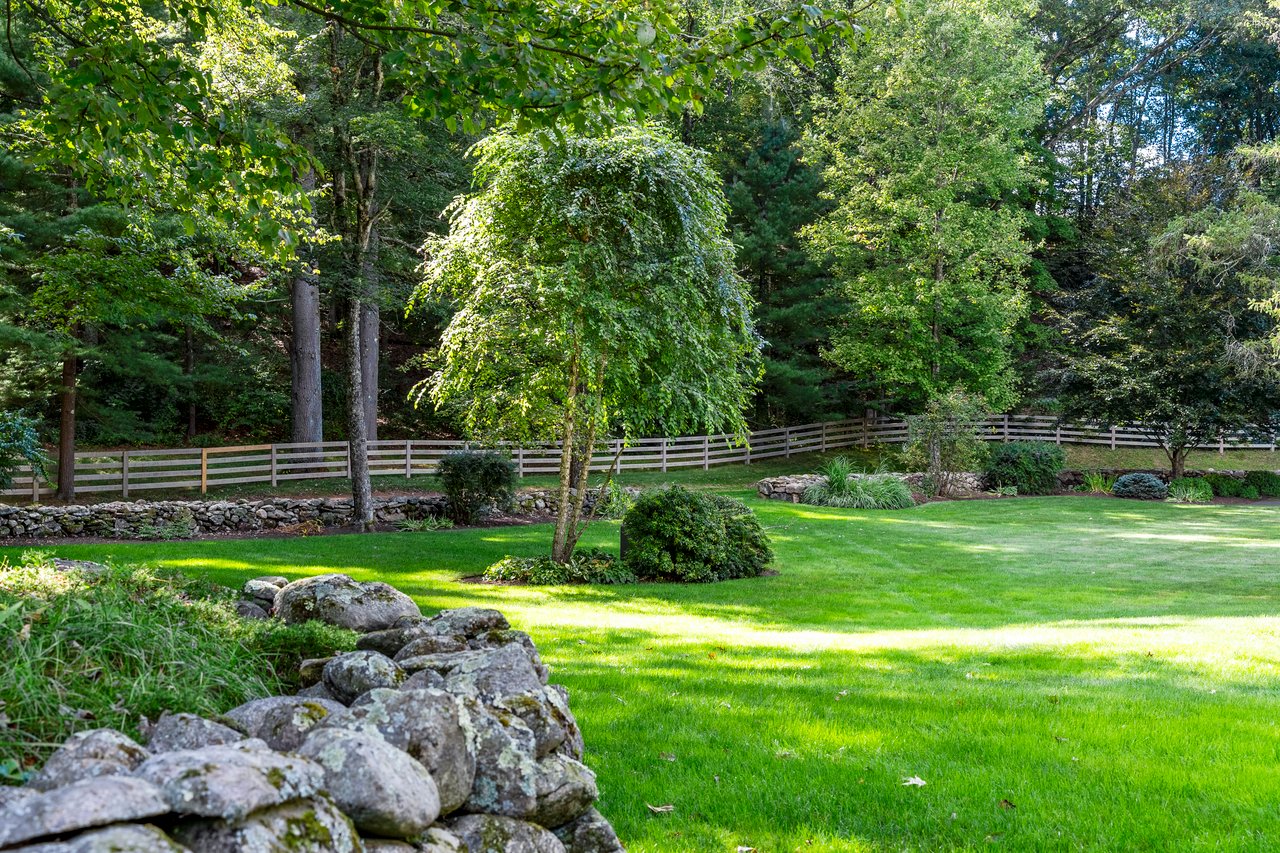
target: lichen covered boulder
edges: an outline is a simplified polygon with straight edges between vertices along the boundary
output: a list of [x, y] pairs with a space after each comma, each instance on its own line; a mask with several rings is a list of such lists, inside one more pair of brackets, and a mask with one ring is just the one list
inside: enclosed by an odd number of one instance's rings
[[138, 767], [136, 776], [156, 786], [172, 811], [179, 814], [234, 820], [242, 819], [252, 812], [300, 798], [311, 797], [321, 790], [324, 779], [324, 770], [312, 761], [298, 756], [272, 752], [262, 741], [248, 740], [235, 745], [169, 752], [153, 757]]
[[11, 853], [191, 853], [188, 848], [177, 843], [155, 826], [144, 824], [121, 824], [83, 833], [69, 840], [45, 843], [15, 848]]
[[345, 706], [341, 703], [324, 697], [268, 697], [246, 703], [228, 712], [225, 717], [246, 732], [249, 736], [260, 739], [273, 749], [289, 751], [296, 748], [315, 725], [332, 714], [345, 711]]
[[75, 733], [49, 758], [43, 767], [30, 781], [30, 787], [40, 791], [46, 791], [87, 779], [129, 773], [150, 755], [148, 751], [124, 734], [113, 729], [96, 729]]
[[349, 703], [361, 695], [373, 689], [398, 687], [406, 678], [406, 672], [389, 657], [377, 651], [358, 651], [336, 656], [325, 665], [322, 672], [323, 682], [327, 688], [340, 702]]
[[461, 817], [449, 822], [449, 829], [466, 844], [469, 853], [565, 853], [565, 847], [555, 834], [538, 825], [506, 817], [484, 814], [476, 814]]
[[15, 801], [0, 811], [0, 848], [30, 841], [118, 823], [150, 819], [168, 813], [171, 807], [158, 787], [144, 780], [120, 775], [110, 775], [82, 780], [58, 788]]
[[624, 848], [612, 827], [598, 810], [591, 808], [572, 822], [556, 828], [554, 832], [564, 845], [567, 853], [624, 853]]
[[321, 796], [296, 800], [258, 811], [241, 820], [200, 820], [184, 822], [173, 833], [179, 841], [198, 853], [321, 853], [362, 853], [364, 848], [350, 819], [327, 797]]
[[449, 693], [438, 690], [401, 690], [377, 689], [365, 694], [350, 708], [323, 721], [321, 728], [331, 727], [376, 734], [398, 749], [402, 750], [426, 767], [437, 785], [443, 815], [459, 808], [470, 794], [475, 776], [476, 759], [469, 715], [459, 700]]
[[392, 628], [401, 617], [421, 616], [420, 610], [410, 597], [383, 582], [360, 583], [343, 574], [328, 574], [298, 580], [288, 584], [277, 591], [273, 602], [275, 615], [287, 623], [301, 623], [312, 619], [363, 633]]
[[409, 839], [421, 835], [434, 823], [440, 812], [440, 801], [437, 786], [426, 768], [406, 753], [387, 743], [380, 735], [337, 728], [322, 728], [311, 733], [298, 752], [320, 764], [325, 770], [325, 788], [334, 801], [362, 833], [387, 838]]
[[157, 753], [235, 743], [245, 739], [246, 735], [224, 724], [202, 718], [192, 713], [163, 714], [150, 728], [147, 746], [152, 753]]

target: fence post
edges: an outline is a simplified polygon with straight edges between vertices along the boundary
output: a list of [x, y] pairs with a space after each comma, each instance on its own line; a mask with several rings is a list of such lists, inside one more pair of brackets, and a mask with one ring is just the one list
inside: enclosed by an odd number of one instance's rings
[[129, 495], [129, 469], [128, 464], [129, 458], [128, 451], [126, 450], [121, 452], [121, 477], [122, 497], [127, 499]]
[[274, 488], [278, 486], [278, 459], [277, 446], [273, 443], [270, 447], [270, 485]]
[[412, 475], [412, 443], [411, 439], [405, 439], [405, 478], [410, 479]]
[[524, 460], [524, 450], [522, 446], [517, 446], [516, 451], [517, 473], [518, 477], [522, 477], [525, 475]]
[[828, 422], [823, 422], [821, 426], [821, 452], [826, 453], [828, 449], [828, 440], [827, 436], [828, 432]]
[[784, 436], [785, 458], [789, 458], [791, 455], [791, 427], [785, 427]]
[[1008, 413], [1003, 414], [1003, 442], [1008, 443], [1010, 436], [1010, 417]]
[[39, 504], [39, 478], [36, 471], [33, 468], [30, 473], [31, 477], [32, 493], [32, 500], [33, 504]]
[[872, 411], [868, 409], [864, 413], [862, 420], [862, 434], [860, 443], [862, 448], [865, 449], [869, 446], [869, 433], [872, 415]]
[[1220, 431], [1219, 438], [1219, 442], [1218, 451], [1221, 456], [1225, 453], [1225, 440], [1224, 433]]
[[200, 470], [201, 494], [207, 493], [207, 479], [208, 457], [208, 448], [201, 448]]
[[1062, 444], [1061, 437], [1061, 426], [1059, 423], [1055, 428], [1055, 443], [1060, 446]]
[[668, 471], [668, 445], [669, 439], [665, 435], [662, 439], [661, 452], [661, 471], [665, 473]]
[[1110, 449], [1115, 451], [1116, 447], [1116, 428], [1113, 424], [1110, 429]]
[[[709, 437], [705, 435], [702, 438], [703, 464], [703, 470], [709, 470]], [[748, 446], [748, 456], [749, 454], [749, 444]]]

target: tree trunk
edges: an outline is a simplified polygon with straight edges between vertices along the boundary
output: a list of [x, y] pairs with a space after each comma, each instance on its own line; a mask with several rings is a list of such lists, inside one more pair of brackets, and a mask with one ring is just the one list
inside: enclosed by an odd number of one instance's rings
[[361, 532], [367, 532], [372, 528], [373, 517], [371, 487], [369, 472], [365, 411], [363, 403], [363, 387], [361, 371], [361, 328], [362, 300], [354, 294], [349, 301], [347, 321], [348, 337], [346, 351], [346, 368], [348, 384], [348, 447], [352, 484], [352, 521]]
[[[291, 370], [291, 405], [292, 423], [291, 438], [293, 442], [323, 442], [323, 429], [320, 296], [318, 283], [314, 274], [314, 263], [311, 247], [303, 242], [298, 248], [297, 271], [290, 282], [292, 323]], [[302, 188], [309, 192], [314, 189], [316, 178], [314, 171], [310, 171], [301, 181]]]
[[571, 558], [573, 551], [571, 516], [571, 503], [573, 484], [573, 450], [576, 437], [575, 410], [579, 369], [576, 351], [571, 365], [565, 405], [565, 417], [562, 432], [559, 493], [559, 500], [552, 549], [552, 560], [558, 563], [565, 563]]
[[379, 244], [376, 226], [371, 230], [368, 240], [368, 247], [365, 251], [363, 268], [364, 290], [362, 297], [361, 326], [362, 402], [364, 408], [367, 441], [377, 441], [380, 339], [380, 314], [377, 261]]
[[60, 418], [58, 462], [57, 498], [68, 503], [75, 501], [75, 473], [77, 380], [78, 366], [74, 350], [64, 354], [60, 395]]
[[1190, 449], [1188, 446], [1182, 445], [1166, 448], [1166, 455], [1171, 464], [1171, 479], [1178, 479], [1183, 477], [1185, 472], [1185, 461]]

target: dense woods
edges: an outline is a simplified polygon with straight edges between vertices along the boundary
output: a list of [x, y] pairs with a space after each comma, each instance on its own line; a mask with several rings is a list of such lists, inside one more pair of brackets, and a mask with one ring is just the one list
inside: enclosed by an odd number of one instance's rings
[[[704, 163], [724, 199], [694, 203], [714, 206], [755, 319], [760, 369], [729, 365], [731, 385], [752, 388], [745, 419], [752, 426], [803, 423], [876, 409], [909, 414], [956, 390], [980, 395], [991, 410], [1027, 409], [1114, 421], [1162, 417], [1180, 437], [1269, 423], [1280, 399], [1272, 379], [1280, 222], [1276, 137], [1280, 129], [1280, 12], [1264, 0], [1100, 0], [1003, 3], [965, 0], [795, 7], [771, 4], [433, 4], [114, 0], [92, 4], [11, 1], [0, 56], [0, 411], [26, 412], [51, 446], [130, 446], [469, 434], [476, 409], [452, 396], [414, 393], [458, 363], [443, 334], [459, 310], [473, 312], [466, 283], [424, 288], [440, 272], [455, 197], [489, 190], [500, 148], [561, 147], [568, 137], [607, 138], [610, 126], [649, 125], [628, 138], [700, 149], [649, 164]], [[607, 407], [592, 413], [592, 437], [740, 424], [711, 405], [705, 419], [677, 396], [648, 404], [640, 421]], [[509, 318], [510, 340], [560, 348], [573, 317], [562, 304], [550, 315], [534, 307]], [[562, 355], [528, 346], [496, 365], [530, 379], [558, 371]], [[635, 355], [646, 330], [618, 307], [617, 334], [599, 350]], [[510, 226], [589, 243], [574, 220], [518, 223]], [[607, 276], [561, 283], [589, 305]], [[683, 252], [649, 239], [653, 275]], [[542, 270], [572, 267], [546, 234]], [[531, 168], [564, 169], [562, 158], [527, 156]], [[621, 214], [610, 241], [632, 239]], [[655, 172], [655, 187], [681, 184]]]

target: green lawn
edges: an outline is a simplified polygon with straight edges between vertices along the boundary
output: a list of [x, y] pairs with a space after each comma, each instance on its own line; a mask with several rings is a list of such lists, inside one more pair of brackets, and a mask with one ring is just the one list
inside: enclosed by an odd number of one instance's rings
[[[501, 608], [537, 641], [557, 680], [568, 685], [603, 792], [601, 807], [633, 851], [946, 850], [1274, 850], [1280, 838], [1280, 507], [1186, 506], [1085, 498], [1050, 498], [938, 503], [899, 513], [829, 510], [749, 500], [775, 536], [779, 576], [704, 586], [643, 585], [611, 588], [495, 588], [456, 583], [505, 553], [536, 553], [550, 540], [547, 526], [319, 538], [79, 545], [54, 549], [65, 556], [149, 562], [236, 583], [256, 574], [337, 571], [389, 581], [416, 596], [426, 610], [480, 603]], [[617, 547], [617, 527], [603, 524], [590, 531], [587, 544]], [[675, 805], [671, 814], [652, 815], [645, 805]], [[903, 786], [914, 775], [928, 785]]]

